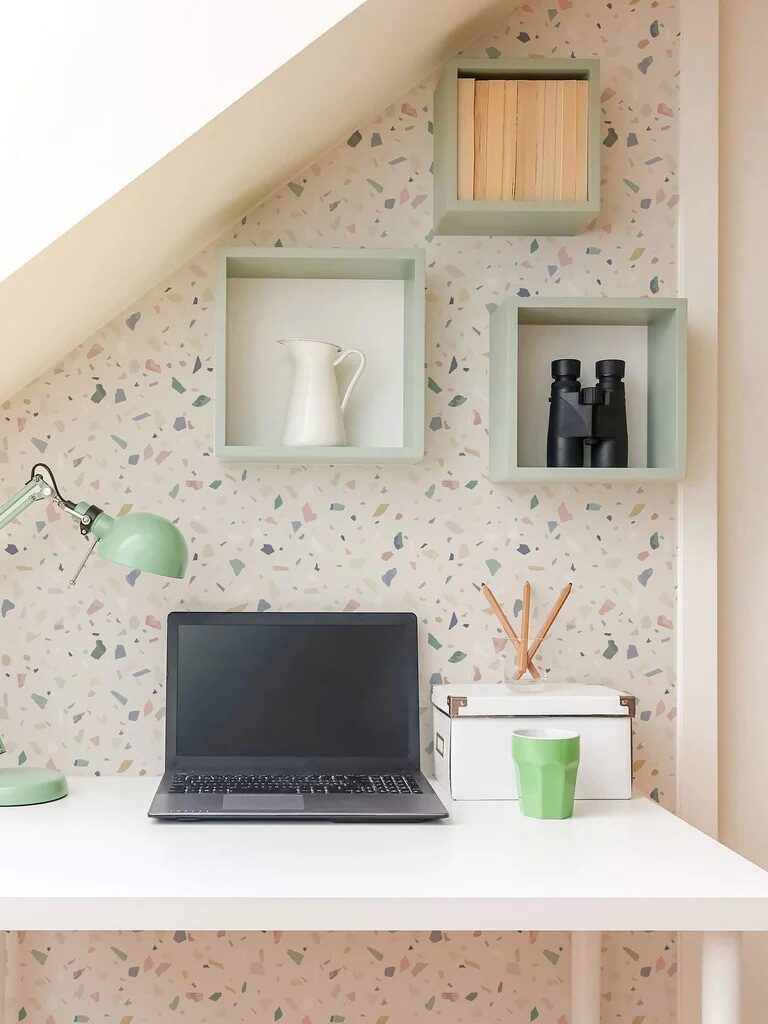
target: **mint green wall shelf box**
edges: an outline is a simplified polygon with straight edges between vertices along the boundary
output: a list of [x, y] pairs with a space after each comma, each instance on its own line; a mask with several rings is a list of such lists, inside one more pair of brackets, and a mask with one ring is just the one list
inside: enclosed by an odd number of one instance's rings
[[[217, 458], [230, 462], [354, 464], [415, 463], [424, 453], [425, 335], [425, 258], [423, 250], [328, 248], [228, 248], [219, 254], [218, 280], [216, 368], [215, 449]], [[294, 373], [289, 354], [276, 340], [292, 337], [326, 341], [363, 351], [368, 363], [350, 398], [344, 417], [348, 444], [342, 447], [285, 446], [281, 438]], [[350, 358], [336, 371], [342, 389], [358, 362]]]
[[[529, 59], [509, 60], [475, 59], [460, 57], [445, 65], [434, 95], [434, 232], [440, 235], [577, 235], [598, 215], [600, 207], [600, 132], [601, 126], [599, 61], [588, 59]], [[588, 81], [588, 150], [587, 201], [582, 203], [566, 202], [532, 202], [492, 200], [458, 200], [457, 195], [457, 81], [459, 77], [473, 77], [477, 79], [557, 79], [574, 78]]]
[[[520, 299], [510, 297], [491, 313], [490, 344], [490, 478], [494, 483], [617, 482], [641, 482], [678, 480], [685, 476], [686, 436], [686, 303], [685, 299], [538, 298]], [[582, 358], [581, 386], [594, 385], [594, 358], [623, 357], [627, 363], [627, 402], [630, 443], [630, 465], [623, 469], [546, 467], [546, 430], [550, 385], [549, 362], [560, 356]]]

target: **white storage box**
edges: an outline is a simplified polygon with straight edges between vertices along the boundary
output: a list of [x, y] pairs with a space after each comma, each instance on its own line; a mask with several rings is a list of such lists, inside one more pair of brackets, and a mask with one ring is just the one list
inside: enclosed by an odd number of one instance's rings
[[518, 799], [512, 752], [512, 731], [523, 728], [557, 728], [579, 732], [581, 739], [575, 799], [627, 799], [631, 797], [632, 775], [632, 728], [636, 699], [631, 695], [603, 685], [543, 682], [539, 683], [499, 684], [472, 683], [435, 685], [432, 690], [435, 776], [454, 800], [487, 799]]

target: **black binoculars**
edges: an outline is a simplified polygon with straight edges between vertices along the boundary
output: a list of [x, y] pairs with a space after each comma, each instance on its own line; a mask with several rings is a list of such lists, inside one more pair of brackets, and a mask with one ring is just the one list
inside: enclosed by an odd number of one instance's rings
[[595, 367], [597, 386], [581, 388], [579, 380], [581, 365], [578, 359], [559, 359], [552, 362], [551, 369], [553, 380], [551, 388], [549, 423], [547, 439], [547, 467], [584, 467], [584, 444], [590, 447], [590, 467], [611, 468], [626, 467], [628, 463], [628, 446], [625, 389], [623, 381], [625, 374], [625, 361], [618, 359], [597, 360]]

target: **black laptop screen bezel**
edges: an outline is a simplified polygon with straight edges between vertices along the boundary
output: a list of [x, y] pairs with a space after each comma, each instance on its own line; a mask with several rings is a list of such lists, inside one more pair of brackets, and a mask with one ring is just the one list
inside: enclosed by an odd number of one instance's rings
[[[166, 771], [189, 768], [283, 772], [288, 771], [346, 771], [350, 773], [372, 771], [419, 770], [418, 625], [417, 617], [413, 613], [257, 612], [173, 612], [168, 615], [167, 627], [166, 726]], [[177, 756], [178, 657], [179, 629], [180, 625], [256, 625], [267, 621], [277, 625], [314, 625], [357, 626], [396, 625], [402, 628], [402, 642], [413, 653], [408, 659], [408, 676], [403, 682], [408, 703], [407, 719], [403, 726], [407, 731], [407, 758], [318, 757], [300, 758], [238, 756], [225, 757]]]

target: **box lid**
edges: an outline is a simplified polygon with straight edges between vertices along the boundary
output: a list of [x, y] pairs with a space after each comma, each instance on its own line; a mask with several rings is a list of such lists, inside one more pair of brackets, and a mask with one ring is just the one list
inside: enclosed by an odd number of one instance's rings
[[470, 683], [437, 684], [432, 686], [432, 705], [453, 717], [511, 717], [602, 715], [607, 716], [634, 716], [636, 698], [626, 692], [598, 684], [540, 681], [527, 683]]

